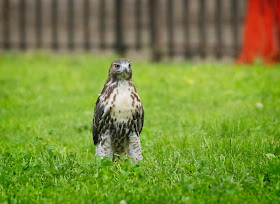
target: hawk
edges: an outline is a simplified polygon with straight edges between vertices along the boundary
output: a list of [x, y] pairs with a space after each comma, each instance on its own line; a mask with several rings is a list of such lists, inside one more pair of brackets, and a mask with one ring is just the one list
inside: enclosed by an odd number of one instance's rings
[[115, 153], [120, 155], [122, 154], [126, 154], [136, 162], [143, 159], [139, 134], [141, 133], [144, 121], [144, 110], [140, 98], [132, 81], [132, 71], [131, 62], [127, 59], [122, 58], [113, 61], [109, 70], [108, 78], [101, 93], [96, 101], [93, 120], [93, 127], [92, 132], [94, 143], [96, 147], [96, 156], [100, 156], [102, 158], [106, 156], [111, 157], [114, 162]]

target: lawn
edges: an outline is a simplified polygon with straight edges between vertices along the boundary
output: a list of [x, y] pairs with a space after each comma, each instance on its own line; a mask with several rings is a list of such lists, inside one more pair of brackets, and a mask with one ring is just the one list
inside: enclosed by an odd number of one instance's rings
[[222, 63], [162, 63], [154, 64], [146, 62], [133, 61], [133, 80], [144, 106], [145, 114], [145, 121], [141, 138], [144, 160], [135, 164], [126, 158], [113, 162], [94, 157], [95, 151], [91, 134], [92, 119], [95, 102], [104, 85], [110, 64], [114, 57], [96, 57], [84, 55], [12, 54], [1, 54], [0, 62], [0, 203], [118, 203], [122, 200], [131, 203], [280, 203], [280, 66], [265, 67], [259, 64], [251, 66], [239, 66]]

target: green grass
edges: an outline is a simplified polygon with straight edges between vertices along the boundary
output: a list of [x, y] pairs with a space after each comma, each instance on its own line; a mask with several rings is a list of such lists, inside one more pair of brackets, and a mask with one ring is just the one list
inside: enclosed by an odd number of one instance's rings
[[240, 66], [218, 63], [197, 64], [191, 63], [168, 63], [154, 64], [143, 62], [133, 62], [134, 74], [133, 78], [145, 110], [145, 122], [141, 138], [144, 160], [134, 165], [126, 157], [114, 163], [94, 157], [95, 149], [91, 135], [91, 124], [95, 100], [103, 87], [112, 58], [85, 56], [55, 56], [40, 54], [5, 54], [0, 57], [0, 203], [118, 203], [122, 200], [131, 203], [280, 203], [280, 67], [264, 67], [260, 65], [248, 66]]

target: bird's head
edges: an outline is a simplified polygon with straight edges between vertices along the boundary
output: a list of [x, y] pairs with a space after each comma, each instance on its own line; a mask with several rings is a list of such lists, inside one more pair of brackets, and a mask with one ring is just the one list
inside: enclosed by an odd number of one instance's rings
[[131, 63], [128, 59], [120, 58], [121, 59], [114, 60], [111, 65], [109, 72], [109, 77], [115, 80], [131, 80], [132, 76], [132, 70]]

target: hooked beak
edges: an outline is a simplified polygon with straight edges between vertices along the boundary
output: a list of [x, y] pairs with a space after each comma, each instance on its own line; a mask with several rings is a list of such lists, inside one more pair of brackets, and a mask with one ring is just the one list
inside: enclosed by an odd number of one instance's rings
[[121, 79], [127, 79], [129, 76], [129, 69], [127, 68], [121, 68], [123, 69], [119, 70], [118, 78]]
[[125, 69], [124, 67], [123, 72], [128, 73], [128, 69], [126, 67]]

